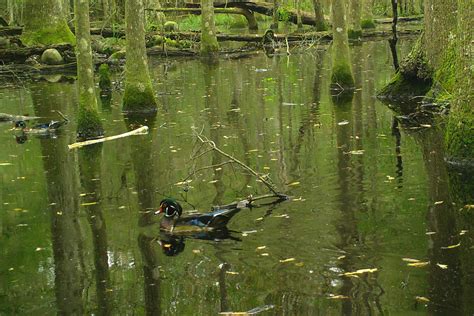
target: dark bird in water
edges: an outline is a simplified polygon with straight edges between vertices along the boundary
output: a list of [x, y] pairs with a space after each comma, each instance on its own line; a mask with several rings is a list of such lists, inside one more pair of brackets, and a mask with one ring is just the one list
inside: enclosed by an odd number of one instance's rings
[[27, 125], [25, 121], [19, 121], [15, 122], [15, 128], [20, 130], [26, 133], [33, 134], [47, 134], [56, 132], [59, 128], [68, 123], [67, 119], [62, 121], [51, 121], [48, 123], [43, 123], [35, 125], [32, 127], [27, 127]]
[[154, 214], [159, 214], [163, 213], [164, 215], [160, 223], [160, 229], [164, 231], [176, 233], [182, 232], [183, 233], [190, 233], [202, 231], [211, 231], [225, 229], [227, 224], [233, 216], [239, 212], [242, 208], [237, 206], [234, 206], [226, 208], [214, 208], [211, 212], [202, 214], [193, 214], [182, 216], [182, 207], [175, 199], [168, 198], [161, 201], [159, 209]]

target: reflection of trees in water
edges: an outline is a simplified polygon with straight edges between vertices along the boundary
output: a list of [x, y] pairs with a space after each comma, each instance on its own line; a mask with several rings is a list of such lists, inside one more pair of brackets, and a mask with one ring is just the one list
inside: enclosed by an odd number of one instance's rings
[[[75, 141], [72, 137], [64, 134], [55, 139], [44, 138], [40, 140], [43, 163], [46, 176], [48, 195], [48, 199], [50, 203], [52, 244], [54, 260], [55, 278], [55, 291], [58, 314], [67, 315], [84, 315], [84, 283], [85, 271], [83, 253], [83, 238], [79, 224], [78, 178], [74, 152], [67, 149], [68, 144]], [[54, 110], [58, 110], [68, 115], [73, 107], [73, 103], [70, 98], [60, 96], [74, 94], [73, 86], [65, 84], [37, 83], [30, 87], [35, 112], [37, 116], [48, 118], [54, 115]]]
[[93, 247], [97, 297], [97, 306], [99, 315], [111, 315], [112, 311], [111, 301], [110, 280], [110, 276], [108, 262], [108, 246], [106, 225], [104, 216], [102, 212], [101, 186], [102, 144], [99, 144], [82, 148], [78, 151], [80, 176], [81, 187], [86, 194], [82, 199], [83, 203], [89, 204], [84, 206], [91, 231]]

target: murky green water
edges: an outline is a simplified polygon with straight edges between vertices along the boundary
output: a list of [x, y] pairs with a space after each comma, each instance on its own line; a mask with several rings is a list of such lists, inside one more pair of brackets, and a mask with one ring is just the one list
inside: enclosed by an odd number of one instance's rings
[[[393, 113], [374, 98], [375, 92], [389, 80], [393, 72], [387, 43], [374, 42], [352, 47], [353, 68], [358, 88], [352, 101], [334, 105], [329, 90], [330, 51], [325, 46], [289, 56], [267, 58], [262, 54], [249, 59], [221, 60], [216, 67], [189, 60], [151, 60], [151, 69], [161, 106], [155, 120], [147, 120], [152, 133], [69, 152], [66, 145], [75, 142], [75, 122], [71, 122], [56, 138], [29, 137], [25, 144], [17, 144], [10, 124], [0, 124], [0, 314], [191, 315], [214, 315], [221, 311], [245, 311], [264, 305], [276, 305], [261, 315], [409, 315], [413, 314], [468, 315], [474, 314], [473, 209], [464, 206], [472, 203], [472, 177], [447, 169], [442, 157], [442, 138], [435, 128], [425, 128], [420, 131], [401, 129], [400, 148], [392, 131]], [[179, 198], [186, 209], [208, 210], [213, 205], [225, 204], [247, 196], [267, 193], [265, 187], [235, 165], [199, 170], [200, 167], [224, 163], [227, 159], [211, 152], [194, 161], [189, 158], [199, 147], [192, 135], [194, 126], [221, 148], [261, 173], [269, 173], [275, 184], [294, 199], [271, 207], [240, 211], [228, 225], [232, 238], [218, 241], [185, 239], [183, 251], [175, 256], [165, 256], [159, 244], [158, 220], [151, 212], [165, 195]], [[74, 121], [76, 100], [74, 83], [36, 83], [0, 89], [0, 112], [36, 115], [49, 119], [58, 117], [53, 110], [60, 110]], [[120, 110], [120, 92], [114, 92], [111, 101], [101, 103], [101, 113], [108, 135], [122, 133], [139, 122], [124, 120]], [[194, 169], [198, 171], [187, 190], [178, 184]], [[430, 263], [422, 267], [409, 267], [402, 257]], [[378, 269], [348, 277], [342, 274], [362, 269]], [[409, 52], [410, 42], [402, 42], [402, 54]]]

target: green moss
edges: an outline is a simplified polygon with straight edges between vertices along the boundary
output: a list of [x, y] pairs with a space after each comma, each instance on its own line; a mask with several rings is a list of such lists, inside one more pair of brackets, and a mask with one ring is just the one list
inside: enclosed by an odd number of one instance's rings
[[[102, 125], [99, 115], [97, 111], [81, 104], [79, 110], [78, 117], [77, 138], [81, 140], [97, 138], [104, 135], [104, 131]], [[84, 103], [85, 101], [80, 100]]]
[[[446, 132], [446, 141], [447, 153], [450, 158], [454, 158], [457, 160], [474, 160], [474, 110], [466, 111], [457, 110], [452, 112], [449, 117]], [[467, 108], [469, 107], [463, 106]]]
[[327, 24], [323, 21], [317, 21], [315, 25], [316, 32], [317, 31], [327, 31], [328, 29], [328, 28]]
[[363, 19], [361, 22], [361, 28], [364, 29], [372, 29], [376, 27], [375, 22], [371, 19]]
[[131, 83], [126, 83], [125, 90], [123, 98], [123, 111], [127, 113], [149, 113], [157, 111], [157, 104], [156, 100], [151, 84], [147, 85], [143, 84]]
[[455, 41], [452, 41], [448, 47], [445, 51], [442, 62], [434, 74], [433, 79], [433, 84], [427, 96], [440, 102], [445, 102], [451, 100], [454, 92], [456, 81], [456, 72], [457, 64], [456, 66], [457, 51], [455, 45]]
[[76, 41], [74, 35], [69, 28], [66, 22], [57, 24], [55, 27], [48, 27], [42, 28], [38, 30], [32, 31], [26, 31], [22, 34], [21, 39], [22, 43], [26, 46], [47, 45], [57, 44], [62, 43], [68, 43], [74, 46]]
[[348, 32], [348, 38], [351, 39], [359, 39], [362, 35], [362, 30], [357, 30], [349, 29]]
[[344, 62], [341, 62], [334, 65], [333, 64], [331, 79], [331, 83], [335, 85], [339, 85], [342, 89], [347, 90], [351, 90], [354, 86], [354, 79], [352, 75], [351, 69], [349, 64]]
[[431, 86], [431, 80], [421, 80], [408, 76], [408, 77], [399, 72], [392, 79], [386, 86], [379, 91], [378, 96], [385, 99], [394, 100], [399, 100], [401, 101], [410, 99], [415, 96], [424, 96], [429, 90]]
[[110, 70], [108, 65], [106, 64], [101, 64], [99, 67], [99, 86], [102, 91], [110, 91], [112, 87], [112, 82], [110, 76]]

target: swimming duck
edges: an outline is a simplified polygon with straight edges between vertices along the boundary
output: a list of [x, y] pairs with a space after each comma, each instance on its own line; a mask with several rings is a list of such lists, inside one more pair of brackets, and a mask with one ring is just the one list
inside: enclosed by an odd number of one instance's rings
[[67, 119], [62, 121], [51, 121], [48, 123], [44, 123], [38, 124], [30, 128], [27, 125], [25, 121], [16, 121], [15, 124], [15, 128], [20, 130], [26, 133], [37, 134], [44, 134], [53, 133], [57, 130], [62, 126], [67, 124], [68, 123]]
[[187, 215], [182, 217], [182, 207], [176, 200], [169, 198], [161, 200], [160, 204], [160, 208], [154, 213], [157, 214], [165, 213], [160, 223], [160, 230], [176, 233], [180, 232], [185, 233], [190, 233], [202, 231], [209, 231], [221, 229], [224, 229], [227, 224], [232, 217], [242, 209], [240, 207], [222, 208], [214, 209], [211, 212], [203, 214], [197, 214]]

